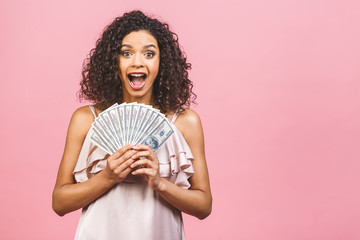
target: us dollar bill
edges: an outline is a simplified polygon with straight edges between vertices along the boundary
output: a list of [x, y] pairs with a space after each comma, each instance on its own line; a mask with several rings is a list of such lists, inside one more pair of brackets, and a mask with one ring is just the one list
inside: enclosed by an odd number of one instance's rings
[[156, 152], [167, 140], [174, 132], [170, 123], [164, 114], [163, 114], [157, 109], [149, 105], [134, 103], [123, 103], [121, 104], [115, 104], [105, 110], [97, 117], [92, 125], [92, 130], [91, 141], [105, 151], [111, 154], [126, 145], [131, 143], [136, 145], [141, 144], [149, 145]]
[[150, 146], [153, 150], [155, 152], [159, 149], [174, 132], [173, 128], [172, 127], [167, 119], [163, 119], [161, 123], [147, 136], [144, 139], [142, 143], [143, 144]]

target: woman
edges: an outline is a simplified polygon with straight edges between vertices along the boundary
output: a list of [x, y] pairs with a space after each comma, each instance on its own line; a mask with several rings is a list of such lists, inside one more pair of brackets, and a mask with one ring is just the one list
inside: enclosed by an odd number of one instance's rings
[[[115, 19], [104, 31], [84, 66], [80, 97], [93, 101], [96, 105], [81, 107], [74, 112], [69, 125], [64, 152], [53, 194], [53, 209], [59, 216], [83, 208], [75, 239], [184, 239], [184, 234], [181, 211], [201, 219], [205, 218], [211, 213], [212, 200], [205, 157], [203, 133], [200, 119], [194, 111], [186, 108], [193, 99], [192, 83], [188, 78], [187, 70], [191, 68], [179, 48], [177, 36], [169, 30], [168, 25], [146, 16], [141, 11], [133, 11]], [[156, 153], [147, 145], [128, 145], [110, 155], [100, 149], [90, 141], [91, 125], [98, 114], [116, 102], [136, 102], [151, 105], [163, 112], [172, 123], [175, 133]]]

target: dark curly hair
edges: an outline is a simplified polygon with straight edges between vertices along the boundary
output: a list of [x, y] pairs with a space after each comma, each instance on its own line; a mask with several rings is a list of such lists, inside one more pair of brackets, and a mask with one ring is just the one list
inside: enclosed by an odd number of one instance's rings
[[184, 111], [184, 106], [188, 106], [195, 101], [196, 96], [192, 91], [193, 86], [192, 82], [188, 77], [188, 72], [191, 68], [191, 64], [186, 61], [186, 56], [180, 49], [177, 35], [169, 30], [168, 24], [162, 23], [156, 19], [150, 18], [140, 11], [133, 11], [124, 14], [122, 17], [115, 18], [113, 22], [105, 28], [101, 38], [97, 40], [95, 48], [91, 50], [89, 56], [84, 60], [82, 74], [81, 88], [78, 94], [79, 99], [84, 99], [99, 104], [99, 108], [103, 110], [116, 102], [123, 102], [122, 84], [118, 72], [118, 57], [120, 53], [120, 48], [123, 38], [132, 31], [147, 30], [154, 36], [158, 43], [160, 50], [160, 62], [158, 74], [154, 82], [153, 91], [153, 97], [156, 106], [160, 108], [161, 112], [165, 113], [169, 111]]

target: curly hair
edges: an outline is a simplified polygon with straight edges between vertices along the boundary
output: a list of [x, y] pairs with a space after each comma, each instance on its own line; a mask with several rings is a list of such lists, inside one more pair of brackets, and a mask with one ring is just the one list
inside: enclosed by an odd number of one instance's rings
[[123, 14], [125, 15], [115, 18], [113, 22], [105, 28], [101, 37], [97, 40], [95, 48], [91, 50], [87, 58], [84, 60], [82, 74], [81, 88], [78, 94], [79, 99], [84, 99], [99, 104], [99, 108], [103, 110], [109, 106], [117, 102], [123, 102], [123, 93], [122, 84], [118, 72], [120, 48], [122, 41], [126, 35], [133, 31], [146, 30], [150, 32], [157, 41], [160, 51], [160, 62], [158, 74], [154, 82], [153, 91], [153, 97], [156, 106], [160, 108], [161, 112], [165, 113], [169, 111], [184, 111], [184, 106], [188, 106], [193, 103], [196, 97], [192, 90], [193, 86], [192, 82], [188, 77], [188, 72], [191, 68], [191, 64], [186, 61], [186, 56], [180, 49], [178, 41], [178, 36], [169, 29], [169, 25], [147, 16], [140, 11], [134, 11]]

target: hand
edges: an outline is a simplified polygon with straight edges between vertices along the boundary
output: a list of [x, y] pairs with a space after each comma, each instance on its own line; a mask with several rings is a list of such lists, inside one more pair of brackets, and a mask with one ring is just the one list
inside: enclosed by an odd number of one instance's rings
[[138, 151], [132, 149], [133, 145], [128, 144], [115, 152], [111, 156], [107, 158], [107, 165], [105, 169], [104, 170], [106, 177], [114, 183], [122, 182], [132, 170], [133, 169], [129, 166], [135, 162], [135, 160], [131, 157]]
[[154, 152], [149, 146], [145, 145], [139, 145], [133, 147], [133, 150], [137, 150], [138, 151], [133, 157], [133, 159], [137, 160], [130, 166], [132, 168], [141, 167], [132, 172], [133, 175], [137, 175], [142, 174], [147, 181], [149, 186], [152, 190], [156, 190], [159, 189], [162, 181], [159, 170], [159, 162], [157, 156]]

